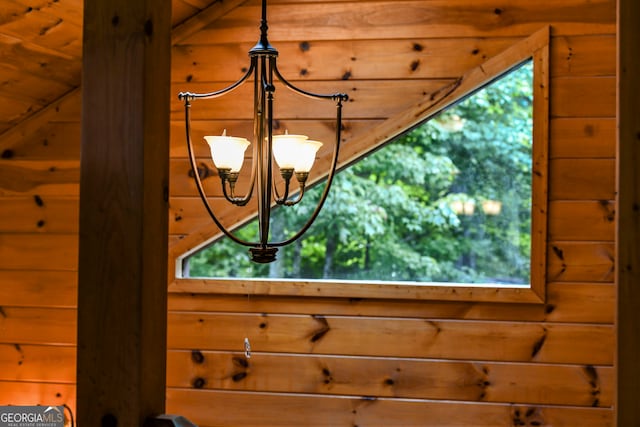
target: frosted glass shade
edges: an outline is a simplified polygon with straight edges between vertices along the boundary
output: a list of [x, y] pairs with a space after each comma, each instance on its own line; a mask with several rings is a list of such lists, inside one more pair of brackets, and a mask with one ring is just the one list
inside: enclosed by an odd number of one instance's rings
[[239, 137], [226, 136], [226, 131], [220, 136], [205, 136], [204, 139], [209, 145], [213, 162], [218, 169], [228, 169], [232, 172], [239, 172], [242, 166], [244, 158], [244, 153], [246, 149], [250, 144], [247, 139]]
[[295, 166], [295, 172], [304, 172], [308, 173], [311, 169], [314, 163], [317, 152], [322, 145], [321, 142], [311, 140], [307, 140], [300, 150]]
[[285, 135], [274, 135], [272, 140], [273, 144], [273, 153], [276, 161], [280, 169], [292, 169], [296, 172], [309, 172], [314, 162], [316, 153], [322, 145], [321, 142], [308, 140], [308, 136], [302, 135], [283, 134]]
[[272, 140], [273, 154], [280, 169], [294, 169], [303, 146], [308, 138], [306, 135], [287, 134], [282, 135], [273, 135]]

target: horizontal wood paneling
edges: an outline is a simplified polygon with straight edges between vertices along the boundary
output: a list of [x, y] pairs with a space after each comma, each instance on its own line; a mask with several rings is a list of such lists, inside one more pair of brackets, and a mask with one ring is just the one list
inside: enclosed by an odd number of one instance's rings
[[[270, 39], [279, 50], [282, 74], [311, 91], [347, 91], [353, 100], [345, 106], [344, 144], [369, 133], [392, 113], [405, 110], [441, 88], [445, 82], [551, 23], [551, 99], [547, 289], [544, 303], [515, 303], [228, 295], [183, 293], [170, 293], [169, 370], [168, 411], [182, 414], [203, 426], [364, 426], [392, 425], [421, 426], [501, 425], [610, 426], [613, 422], [613, 355], [615, 310], [613, 208], [615, 196], [615, 0], [515, 0], [500, 4], [490, 0], [316, 1], [269, 0]], [[77, 222], [80, 124], [80, 102], [77, 90], [0, 137], [0, 404], [75, 403], [75, 366]], [[171, 242], [209, 238], [208, 219], [188, 175], [179, 90], [212, 90], [236, 79], [247, 64], [246, 50], [257, 40], [258, 2], [247, 2], [174, 47], [171, 144]], [[47, 104], [56, 93], [78, 86], [80, 70], [70, 59], [79, 57], [79, 23], [81, 11], [77, 0], [37, 1], [43, 9], [24, 15], [28, 1], [11, 1], [21, 18], [0, 25], [0, 53], [15, 84], [1, 88], [0, 128]], [[224, 100], [219, 108], [201, 101], [194, 103], [193, 135], [197, 154], [206, 160], [209, 152], [200, 137], [227, 129], [233, 134], [251, 135], [250, 109]], [[320, 112], [278, 89], [278, 129], [300, 129], [330, 145], [334, 134], [331, 102]], [[174, 24], [211, 3], [206, 0], [174, 0]], [[254, 352], [247, 367], [241, 362], [243, 337], [250, 336]], [[228, 209], [225, 220], [231, 223], [246, 218], [246, 213]], [[26, 39], [17, 44], [1, 34], [3, 29]], [[42, 88], [40, 96], [25, 92], [29, 83]], [[58, 12], [66, 14], [64, 22], [49, 28]], [[34, 60], [26, 64], [14, 59], [27, 55]], [[217, 177], [212, 175], [213, 192], [218, 193]], [[43, 88], [41, 78], [54, 82]], [[48, 38], [37, 34], [46, 27]]]
[[0, 173], [0, 196], [24, 194], [41, 195], [77, 196], [79, 192], [79, 159], [72, 161], [4, 161]]
[[73, 271], [77, 270], [78, 238], [77, 234], [15, 234], [0, 234], [0, 270], [40, 270], [63, 271]]
[[306, 356], [297, 356], [254, 353], [249, 360], [237, 353], [171, 351], [168, 356], [168, 375], [167, 382], [169, 387], [215, 389], [245, 391], [260, 390], [269, 392], [300, 393], [361, 396], [370, 395], [385, 397], [495, 402], [506, 403], [557, 404], [584, 406], [611, 406], [613, 399], [613, 367], [541, 365], [503, 363], [450, 362], [433, 360]]
[[587, 364], [612, 364], [611, 348], [614, 336], [612, 327], [603, 325], [517, 323], [504, 322], [466, 322], [424, 319], [364, 318], [319, 316], [259, 315], [195, 313], [174, 313], [169, 314], [168, 340], [170, 348], [240, 351], [245, 335], [251, 339], [253, 351], [261, 352], [300, 353], [394, 357], [416, 357], [454, 359]]
[[0, 292], [0, 306], [52, 307], [62, 307], [71, 308], [77, 305], [77, 275], [75, 271], [53, 271], [43, 270], [39, 271], [31, 270], [2, 270], [0, 274], [1, 279]]
[[0, 405], [25, 405], [29, 406], [34, 405], [68, 405], [74, 413], [75, 411], [75, 402], [76, 398], [75, 385], [66, 383], [60, 384], [8, 381], [0, 381]]
[[[611, 0], [564, 0], [560, 3], [550, 0], [532, 3], [526, 0], [513, 0], [507, 5], [497, 6], [493, 0], [481, 0], [470, 2], [463, 0], [437, 0], [431, 1], [357, 2], [315, 3], [293, 7], [289, 4], [271, 5], [269, 19], [270, 26], [269, 35], [271, 41], [292, 40], [390, 39], [423, 37], [427, 33], [430, 37], [527, 36], [549, 23], [554, 26], [554, 35], [583, 34], [587, 33], [606, 34], [615, 34], [615, 3]], [[233, 10], [222, 20], [187, 39], [184, 44], [206, 44], [214, 40], [218, 43], [254, 42], [258, 34], [256, 23], [260, 15], [259, 6], [253, 4]]]
[[[455, 79], [425, 79], [405, 81], [381, 80], [327, 81], [306, 81], [299, 84], [301, 89], [322, 94], [347, 93], [350, 97], [343, 111], [344, 120], [361, 119], [384, 119], [406, 110], [410, 106], [415, 105], [431, 97], [436, 98], [441, 91], [446, 92]], [[312, 100], [295, 94], [276, 83], [277, 101], [274, 105], [274, 115], [280, 119], [335, 119], [335, 103], [330, 101]], [[208, 119], [215, 117], [222, 119], [251, 119], [253, 115], [253, 89], [251, 85], [244, 85], [235, 90], [234, 95], [245, 102], [228, 103], [224, 98], [211, 100], [197, 100], [192, 103], [191, 114], [194, 120]], [[172, 94], [186, 91], [203, 93], [211, 90], [211, 86], [199, 83], [172, 84]], [[184, 104], [174, 97], [171, 106], [171, 121], [184, 120]], [[221, 89], [234, 82], [223, 82], [217, 89]]]
[[615, 238], [615, 205], [613, 201], [601, 200], [603, 201], [557, 201], [549, 204], [549, 228], [548, 233], [550, 241], [604, 241], [613, 242]]
[[0, 329], [2, 333], [0, 337], [0, 343], [7, 344], [70, 345], [74, 345], [76, 340], [76, 309], [46, 308], [25, 308], [3, 307], [0, 316]]
[[76, 376], [76, 368], [75, 364], [76, 348], [69, 346], [58, 346], [54, 347], [33, 345], [3, 344], [0, 347], [0, 381], [18, 381], [64, 383], [74, 384]]
[[78, 199], [74, 197], [56, 197], [33, 195], [35, 196], [20, 196], [0, 198], [0, 233], [43, 233], [47, 232], [58, 233], [78, 233]]
[[562, 282], [614, 282], [614, 243], [573, 242], [550, 242], [548, 250], [548, 265], [547, 280]]
[[[453, 362], [433, 360], [352, 357], [342, 358], [319, 356], [283, 355], [255, 353], [248, 361], [242, 354], [198, 351], [168, 351], [167, 383], [169, 387], [214, 389], [246, 391], [259, 390], [275, 392], [362, 396], [367, 395], [402, 398], [461, 400], [480, 402], [523, 403], [545, 404], [552, 403], [582, 406], [610, 406], [612, 402], [613, 368], [606, 367], [474, 362]], [[17, 381], [57, 383], [73, 383], [75, 379], [75, 347], [64, 346], [12, 345], [0, 345], [0, 381]]]
[[428, 317], [433, 319], [488, 320], [511, 320], [515, 319], [533, 321], [604, 323], [612, 324], [615, 289], [611, 283], [594, 284], [586, 283], [548, 283], [547, 288], [547, 301], [545, 305], [535, 304], [456, 302], [397, 300], [347, 298], [306, 298], [263, 296], [253, 296], [249, 297], [216, 295], [214, 287], [209, 294], [172, 293], [169, 297], [169, 310], [199, 312], [206, 311], [235, 313], [305, 314], [310, 315], [320, 313], [331, 315], [410, 317]]
[[311, 427], [391, 426], [454, 427], [467, 426], [488, 427], [522, 425], [539, 425], [595, 427], [611, 426], [613, 411], [605, 408], [590, 408], [497, 404], [390, 399], [370, 397], [319, 397], [312, 395], [302, 395], [200, 391], [170, 388], [167, 392], [167, 411], [172, 412], [181, 411], [191, 415], [192, 420], [202, 427], [213, 426], [235, 426], [244, 425], [256, 427], [265, 426], [298, 426], [302, 424]]
[[[391, 79], [420, 79], [433, 78], [437, 79], [457, 77], [517, 42], [518, 38], [505, 38], [485, 39], [475, 38], [453, 39], [431, 39], [418, 38], [412, 39], [365, 41], [358, 40], [330, 41], [313, 41], [302, 44], [289, 42], [277, 43], [279, 55], [278, 67], [284, 77], [293, 82], [300, 80], [356, 80], [377, 79], [381, 74]], [[200, 45], [178, 46], [173, 51], [172, 80], [179, 84], [187, 82], [223, 82], [236, 80], [245, 72], [249, 64], [247, 54], [253, 43], [246, 44]], [[225, 58], [225, 67], [219, 67], [220, 58]]]
[[72, 160], [77, 161], [80, 157], [80, 122], [59, 122], [57, 123], [49, 123], [30, 132], [22, 138], [17, 146], [8, 149], [4, 153], [4, 157], [19, 160]]
[[615, 35], [611, 34], [607, 35], [581, 36], [565, 36], [555, 37], [551, 46], [551, 73], [553, 77], [576, 76], [615, 76], [616, 72], [616, 46]]
[[549, 178], [551, 182], [549, 190], [549, 200], [614, 200], [615, 194], [615, 159], [552, 159], [549, 164]]
[[578, 78], [556, 78], [551, 80], [551, 91], [552, 95], [550, 100], [551, 112], [552, 117], [615, 117], [616, 107], [616, 81], [615, 77], [582, 77]]
[[616, 126], [614, 118], [559, 118], [551, 120], [550, 134], [550, 158], [587, 158], [591, 159], [606, 158], [612, 159], [615, 158], [615, 136]]

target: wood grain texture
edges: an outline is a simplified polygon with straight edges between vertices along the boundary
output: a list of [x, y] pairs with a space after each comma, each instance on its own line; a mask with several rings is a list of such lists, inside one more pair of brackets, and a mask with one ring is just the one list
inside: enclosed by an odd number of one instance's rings
[[547, 404], [558, 404], [593, 407], [610, 407], [613, 400], [614, 371], [611, 367], [509, 364], [408, 359], [352, 357], [347, 358], [294, 355], [256, 354], [249, 360], [237, 353], [224, 353], [200, 351], [171, 351], [168, 356], [168, 386], [178, 388], [247, 391], [261, 390], [268, 392], [358, 396], [371, 395], [382, 397], [425, 399], [439, 399], [480, 402]]
[[[611, 219], [616, 192], [616, 21], [614, 0], [514, 0], [509, 2], [454, 0], [361, 1], [269, 0], [270, 37], [280, 52], [283, 74], [310, 89], [348, 90], [355, 100], [343, 128], [345, 152], [356, 157], [369, 147], [349, 145], [378, 131], [389, 110], [406, 110], [411, 106], [389, 96], [422, 97], [420, 90], [431, 80], [454, 78], [547, 25], [551, 25], [550, 64], [549, 197], [545, 302], [462, 301], [454, 294], [443, 300], [396, 299], [385, 293], [382, 298], [355, 298], [343, 287], [341, 297], [295, 296], [298, 288], [314, 290], [308, 283], [272, 283], [261, 287], [264, 294], [247, 297], [243, 283], [203, 282], [194, 287], [171, 287], [169, 298], [171, 337], [167, 410], [189, 416], [202, 426], [289, 425], [364, 427], [383, 425], [425, 426], [502, 425], [611, 426], [614, 422], [614, 356], [616, 304], [614, 227], [629, 228]], [[11, 0], [0, 12], [0, 78], [4, 71], [0, 131], [27, 114], [30, 118], [0, 136], [0, 404], [68, 403], [75, 409], [74, 367], [77, 318], [77, 239], [81, 105], [77, 89], [35, 114], [60, 89], [79, 86], [81, 40], [69, 35], [80, 30], [78, 0]], [[177, 90], [188, 87], [209, 88], [234, 80], [246, 64], [246, 51], [257, 39], [258, 2], [249, 1], [174, 46], [171, 97], [175, 107]], [[170, 239], [176, 247], [189, 248], [213, 236], [202, 231], [207, 221], [185, 169], [184, 132], [180, 108], [176, 108], [171, 127], [171, 182]], [[250, 136], [252, 126], [241, 105], [226, 112], [213, 108], [194, 123], [194, 135], [218, 134], [226, 127]], [[319, 139], [334, 132], [323, 111], [304, 110], [284, 97], [280, 129], [307, 129]], [[210, 6], [210, 0], [173, 0], [173, 25]], [[238, 366], [243, 337], [250, 333], [255, 352], [248, 367]], [[248, 214], [229, 210], [225, 219], [231, 223], [245, 219]], [[206, 145], [196, 143], [197, 154], [204, 160], [209, 155]], [[14, 106], [11, 101], [19, 89], [25, 91]], [[203, 363], [194, 363], [194, 354], [203, 356]], [[59, 15], [65, 22], [53, 27]], [[27, 7], [42, 8], [27, 14]]]
[[84, 8], [80, 222], [78, 261], [78, 355], [77, 359], [78, 425], [142, 425], [145, 419], [165, 412], [167, 241], [168, 188], [170, 47], [171, 43], [171, 0], [132, 2], [126, 0], [86, 0]]
[[547, 324], [498, 322], [460, 322], [448, 320], [340, 317], [328, 316], [254, 315], [207, 313], [170, 313], [168, 340], [170, 348], [239, 351], [244, 336], [249, 336], [254, 352], [301, 353], [393, 357], [406, 357], [581, 364], [612, 364], [611, 348], [615, 335], [611, 326], [599, 325]]
[[599, 323], [612, 324], [614, 319], [613, 310], [615, 290], [611, 283], [559, 283], [547, 284], [547, 301], [545, 305], [537, 304], [517, 304], [487, 303], [452, 301], [423, 301], [407, 300], [347, 298], [305, 298], [270, 296], [244, 296], [222, 295], [216, 292], [215, 285], [210, 287], [207, 293], [171, 293], [169, 299], [169, 307], [171, 311], [189, 312], [201, 312], [206, 311], [226, 313], [240, 312], [246, 313], [301, 314], [312, 315], [318, 313], [330, 315], [345, 315], [380, 317], [427, 317], [435, 319], [484, 320], [503, 320], [542, 321], [584, 323]]
[[617, 316], [616, 323], [618, 328], [617, 355], [618, 376], [616, 426], [623, 426], [637, 424], [640, 417], [640, 408], [636, 398], [640, 392], [640, 368], [637, 362], [640, 347], [640, 252], [638, 243], [640, 239], [640, 172], [638, 166], [640, 162], [640, 126], [638, 119], [640, 112], [640, 85], [637, 78], [640, 68], [637, 54], [640, 44], [637, 22], [640, 17], [640, 3], [627, 0], [618, 0], [619, 55], [618, 60], [618, 99], [617, 190], [618, 194], [617, 209], [616, 250], [618, 255], [616, 266], [618, 290], [617, 299]]
[[[556, 35], [595, 33], [615, 34], [615, 2], [611, 0], [565, 0], [561, 3], [547, 0], [534, 3], [524, 0], [514, 0], [500, 8], [491, 0], [468, 2], [464, 0], [441, 0], [434, 1], [350, 2], [304, 4], [294, 7], [289, 4], [274, 4], [269, 8], [270, 38], [272, 43], [282, 40], [302, 40], [383, 39], [430, 37], [527, 36], [536, 31], [544, 24], [554, 25]], [[236, 9], [221, 20], [199, 32], [184, 42], [191, 44], [205, 44], [212, 40], [221, 43], [254, 42], [258, 34], [256, 24], [260, 16], [259, 5], [253, 4]]]
[[[391, 425], [437, 427], [455, 427], [472, 425], [482, 427], [521, 425], [543, 425], [566, 426], [603, 427], [612, 425], [613, 410], [604, 408], [586, 408], [527, 405], [513, 405], [424, 400], [387, 399], [369, 396], [353, 397], [317, 397], [304, 394], [250, 393], [199, 391], [179, 389], [169, 389], [167, 393], [167, 410], [172, 411], [182, 410], [195, 415], [192, 420], [202, 427], [249, 425], [257, 427], [278, 426], [299, 426], [301, 422], [310, 427], [324, 427], [328, 425], [339, 427], [360, 426], [386, 426]], [[309, 414], [309, 407], [314, 407], [313, 414]], [[250, 407], [261, 410], [246, 410]]]

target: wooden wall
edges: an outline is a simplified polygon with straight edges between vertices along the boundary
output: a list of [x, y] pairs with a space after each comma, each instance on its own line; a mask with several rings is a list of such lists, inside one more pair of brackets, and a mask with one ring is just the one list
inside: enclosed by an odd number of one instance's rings
[[[270, 2], [271, 41], [280, 48], [283, 73], [313, 87], [344, 87], [356, 100], [347, 106], [347, 139], [404, 107], [392, 93], [401, 93], [409, 105], [438, 85], [547, 25], [552, 25], [548, 261], [547, 304], [483, 303], [171, 293], [169, 303], [169, 335], [167, 409], [204, 426], [366, 426], [389, 425], [417, 426], [510, 425], [612, 426], [614, 391], [614, 310], [615, 78], [615, 1], [609, 0], [447, 0], [323, 2], [282, 0]], [[74, 403], [75, 386], [75, 325], [78, 194], [79, 100], [72, 95], [60, 102], [45, 123], [30, 127], [10, 158], [2, 160], [0, 179], [0, 403]], [[174, 88], [206, 87], [206, 83], [222, 84], [240, 72], [246, 49], [255, 41], [255, 2], [248, 2], [214, 24], [181, 41], [174, 50]], [[172, 132], [171, 240], [177, 248], [186, 241], [193, 245], [210, 235], [187, 177], [178, 102], [172, 105]], [[231, 52], [230, 70], [216, 71], [215, 52]], [[243, 337], [250, 337], [255, 354], [248, 360], [242, 356]], [[243, 124], [247, 118], [238, 113], [237, 122]]]

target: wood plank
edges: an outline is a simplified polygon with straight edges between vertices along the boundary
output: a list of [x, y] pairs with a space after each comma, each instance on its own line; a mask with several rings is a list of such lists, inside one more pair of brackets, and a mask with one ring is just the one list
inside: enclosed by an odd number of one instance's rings
[[618, 105], [617, 172], [617, 210], [616, 250], [618, 255], [615, 267], [617, 286], [617, 317], [618, 337], [616, 350], [618, 371], [616, 425], [620, 427], [637, 423], [640, 418], [640, 407], [636, 398], [640, 393], [640, 367], [637, 362], [640, 349], [640, 251], [638, 243], [640, 239], [640, 160], [640, 126], [638, 119], [640, 112], [640, 85], [637, 78], [640, 73], [640, 64], [637, 53], [640, 48], [640, 39], [637, 24], [640, 19], [640, 3], [632, 0], [618, 0]]
[[43, 383], [75, 383], [75, 368], [76, 348], [69, 346], [58, 346], [10, 345], [2, 344], [0, 348], [0, 381], [25, 381]]
[[76, 393], [75, 386], [71, 384], [55, 384], [9, 381], [0, 381], [0, 405], [67, 405], [75, 414], [75, 407]]
[[309, 298], [269, 296], [240, 296], [216, 294], [213, 286], [210, 293], [206, 294], [169, 293], [169, 307], [170, 311], [263, 313], [280, 314], [303, 314], [312, 315], [318, 313], [330, 315], [410, 317], [425, 317], [427, 312], [430, 318], [441, 319], [512, 320], [516, 318], [520, 320], [543, 321], [545, 316], [543, 305], [525, 304], [475, 303], [470, 302], [393, 300], [350, 298], [323, 298], [319, 297]]
[[398, 281], [343, 281], [304, 279], [292, 279], [275, 281], [267, 279], [182, 278], [178, 276], [169, 286], [169, 292], [202, 293], [215, 287], [217, 293], [223, 294], [296, 296], [317, 297], [367, 298], [451, 301], [501, 302], [518, 303], [542, 303], [541, 296], [528, 286], [491, 286], [467, 284], [406, 282]]
[[551, 136], [550, 155], [552, 159], [559, 158], [607, 158], [611, 159], [615, 158], [616, 122], [614, 118], [557, 118], [551, 120]]
[[19, 142], [11, 147], [4, 150], [3, 155], [5, 159], [26, 160], [74, 160], [78, 161], [80, 157], [80, 123], [76, 122], [49, 122], [37, 128], [32, 129], [30, 133], [22, 136]]
[[547, 298], [545, 306], [545, 320], [551, 322], [599, 323], [613, 324], [615, 316], [615, 287], [610, 283], [593, 284], [589, 283], [548, 283], [547, 288]]
[[213, 426], [221, 427], [247, 425], [255, 427], [280, 426], [299, 426], [301, 422], [310, 427], [343, 426], [387, 426], [391, 425], [437, 427], [457, 427], [471, 425], [478, 427], [490, 427], [512, 425], [541, 425], [595, 427], [611, 426], [613, 411], [605, 408], [585, 408], [530, 405], [516, 405], [419, 400], [387, 399], [364, 396], [360, 397], [319, 397], [311, 395], [298, 395], [263, 393], [245, 393], [176, 389], [172, 388], [167, 391], [167, 408], [169, 412], [192, 414], [193, 421], [202, 427]]
[[[386, 118], [406, 110], [416, 104], [437, 98], [439, 93], [451, 86], [453, 79], [425, 79], [423, 80], [397, 81], [389, 80], [343, 81], [310, 81], [300, 82], [300, 87], [305, 90], [324, 94], [345, 93], [349, 94], [349, 100], [344, 109], [343, 116], [345, 120]], [[192, 103], [191, 114], [193, 120], [228, 119], [251, 119], [253, 112], [253, 87], [246, 84], [233, 91], [234, 103], [228, 103], [225, 98], [209, 100], [197, 100]], [[282, 85], [276, 84], [277, 95], [274, 104], [274, 114], [277, 119], [289, 119], [293, 118], [335, 120], [335, 102], [311, 100], [284, 89]], [[205, 92], [223, 88], [232, 81], [213, 86], [201, 83], [184, 83], [172, 85], [171, 92], [177, 94], [182, 91], [197, 92]], [[184, 103], [179, 101], [176, 96], [171, 103], [171, 121], [184, 120]]]
[[77, 303], [77, 274], [74, 272], [18, 270], [14, 271], [5, 270], [1, 271], [2, 279], [2, 286], [0, 286], [0, 300], [2, 306], [44, 307], [59, 308], [75, 308]]
[[603, 76], [616, 76], [616, 37], [612, 34], [608, 35], [566, 36], [555, 37], [551, 45], [551, 73], [552, 77]]
[[366, 395], [383, 397], [454, 400], [458, 401], [568, 405], [598, 407], [611, 407], [613, 400], [614, 370], [610, 367], [542, 365], [503, 363], [483, 363], [406, 359], [345, 358], [316, 356], [297, 356], [270, 354], [256, 354], [248, 360], [238, 353], [170, 351], [168, 355], [168, 387], [202, 389], [359, 396]]
[[6, 66], [3, 62], [0, 66], [0, 75], [2, 75], [3, 83], [0, 87], [0, 95], [4, 97], [13, 99], [16, 102], [22, 102], [33, 105], [35, 111], [36, 107], [40, 108], [56, 100], [61, 94], [73, 89], [74, 85], [58, 82], [44, 76], [30, 74], [26, 69], [16, 69], [11, 66]]
[[171, 293], [169, 297], [169, 311], [266, 313], [277, 314], [303, 314], [312, 315], [318, 313], [331, 315], [409, 317], [429, 317], [433, 319], [543, 321], [585, 323], [599, 323], [612, 324], [614, 320], [614, 309], [615, 289], [610, 283], [602, 284], [578, 283], [548, 283], [546, 304], [509, 304], [451, 301], [427, 301], [348, 298], [307, 298], [264, 296], [237, 296], [216, 294], [216, 286], [211, 286], [208, 293], [193, 294]]
[[[279, 43], [277, 47], [279, 54], [278, 68], [285, 78], [292, 82], [308, 80], [420, 79], [456, 78], [517, 42], [520, 38], [444, 38], [438, 39], [418, 38], [420, 39], [376, 40], [359, 40], [294, 42], [290, 41]], [[179, 84], [183, 82], [226, 82], [236, 80], [242, 76], [249, 64], [247, 54], [255, 43], [208, 45], [178, 45], [172, 51], [172, 81]], [[223, 57], [225, 66], [219, 66]]]
[[0, 336], [0, 343], [9, 344], [66, 345], [74, 345], [76, 341], [76, 309], [50, 308], [27, 308], [3, 307], [0, 316], [0, 327], [3, 332]]
[[0, 135], [0, 149], [3, 153], [8, 149], [15, 151], [20, 144], [27, 136], [32, 134], [51, 121], [61, 120], [62, 118], [70, 116], [75, 117], [75, 122], [80, 118], [79, 111], [76, 106], [80, 104], [80, 90], [74, 90], [62, 96], [58, 101], [49, 105]]
[[[170, 387], [197, 387], [209, 389], [252, 390], [258, 386], [262, 391], [309, 392], [324, 394], [373, 395], [384, 397], [404, 397], [496, 402], [541, 403], [595, 406], [607, 406], [611, 404], [613, 376], [612, 368], [594, 367], [456, 362], [420, 361], [412, 359], [381, 359], [308, 357], [259, 354], [247, 363], [239, 363], [240, 356], [211, 352], [169, 351], [168, 379]], [[75, 348], [62, 346], [0, 345], [0, 380], [11, 380], [47, 382], [73, 382], [75, 378]], [[292, 375], [298, 379], [293, 385], [289, 379]], [[50, 369], [53, 363], [58, 369]]]
[[548, 252], [549, 256], [547, 276], [549, 281], [568, 282], [612, 282], [614, 278], [615, 248], [613, 243], [569, 242], [550, 242]]
[[564, 78], [558, 77], [552, 79], [551, 86], [551, 113], [552, 117], [615, 117], [616, 111], [616, 82], [615, 77], [594, 77]]
[[[13, 38], [0, 35], [0, 55], [3, 59], [3, 67], [12, 67], [16, 70], [22, 70], [36, 76], [45, 77], [52, 81], [72, 86], [76, 86], [80, 80], [81, 71], [78, 62], [69, 58], [54, 54], [49, 50], [30, 43], [25, 43], [18, 39]], [[24, 61], [25, 56], [29, 58], [29, 61]]]
[[12, 234], [0, 234], [0, 270], [71, 271], [76, 271], [77, 267], [78, 245], [78, 234], [46, 234], [40, 233], [30, 234], [14, 233]]
[[551, 202], [549, 206], [549, 240], [554, 241], [604, 241], [613, 242], [615, 238], [615, 205], [613, 201], [559, 201]]
[[615, 200], [615, 159], [551, 159], [550, 164], [550, 186], [550, 200], [589, 200], [604, 201]]
[[36, 12], [63, 19], [79, 26], [82, 26], [82, 15], [83, 7], [82, 0], [70, 0], [51, 2], [48, 0], [10, 0], [13, 2], [24, 6], [25, 10], [29, 10], [28, 13]]
[[611, 365], [613, 358], [611, 350], [614, 340], [614, 331], [611, 326], [599, 325], [517, 323], [511, 322], [463, 322], [447, 320], [305, 316], [202, 313], [173, 313], [169, 314], [168, 348], [190, 350], [197, 349], [204, 350], [241, 351], [244, 336], [250, 337], [253, 352], [303, 353], [362, 356], [401, 357], [527, 362]]
[[2, 160], [3, 167], [0, 171], [0, 196], [23, 194], [46, 196], [77, 196], [79, 191], [79, 178], [80, 174], [79, 161], [42, 161], [18, 160], [10, 161]]
[[0, 197], [0, 233], [78, 233], [78, 199], [65, 197], [16, 196], [14, 197]]
[[[494, 37], [527, 36], [539, 30], [541, 26], [551, 24], [556, 35], [579, 34], [615, 34], [615, 2], [611, 0], [565, 0], [561, 3], [548, 0], [532, 3], [527, 0], [513, 0], [506, 6], [497, 8], [495, 2], [488, 0], [480, 0], [470, 3], [464, 0], [434, 0], [426, 2], [406, 1], [315, 3], [293, 7], [289, 4], [271, 4], [269, 10], [269, 37], [272, 43], [289, 40], [334, 40], [411, 38], [434, 37]], [[257, 24], [260, 14], [259, 5], [254, 3], [236, 9], [220, 20], [185, 40], [186, 44], [206, 44], [213, 39], [218, 43], [255, 42], [258, 36]]]
[[36, 9], [30, 11], [26, 10], [22, 5], [16, 5], [21, 8], [21, 12], [13, 16], [11, 20], [3, 22], [0, 26], [0, 33], [14, 37], [58, 52], [71, 58], [80, 58], [81, 54], [81, 45], [73, 42], [81, 39], [82, 30], [80, 25], [65, 20], [57, 16], [42, 12]]
[[200, 9], [194, 6], [187, 1], [183, 0], [172, 0], [172, 23], [175, 25], [186, 20], [190, 17], [196, 14]]
[[0, 116], [9, 123], [14, 125], [26, 117], [40, 110], [44, 107], [44, 103], [35, 101], [30, 99], [13, 99], [13, 96], [9, 94], [0, 94]]

